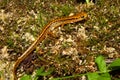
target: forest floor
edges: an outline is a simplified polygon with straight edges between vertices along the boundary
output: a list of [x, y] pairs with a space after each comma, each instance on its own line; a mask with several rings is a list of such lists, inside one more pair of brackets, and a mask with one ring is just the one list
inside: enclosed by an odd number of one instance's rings
[[[45, 25], [51, 20], [80, 12], [85, 12], [88, 14], [88, 18], [84, 21], [71, 24], [64, 25], [64, 27], [58, 28], [53, 33], [58, 35], [55, 37], [48, 35], [37, 47], [21, 64], [18, 69], [17, 72], [19, 76], [27, 74], [33, 74], [35, 70], [41, 68], [39, 67], [44, 67], [46, 71], [52, 68], [54, 68], [53, 72], [48, 76], [44, 77], [41, 76], [40, 79], [47, 80], [51, 78], [52, 77], [58, 77], [69, 76], [77, 74], [80, 74], [88, 72], [93, 72], [97, 71], [97, 67], [95, 63], [95, 58], [100, 55], [104, 56], [105, 60], [114, 60], [118, 58], [120, 58], [120, 0], [95, 0], [99, 2], [88, 2], [90, 3], [83, 2], [79, 2], [79, 0], [22, 0], [0, 0], [0, 76], [1, 80], [13, 80], [13, 75], [11, 74], [12, 72], [14, 63], [35, 40], [39, 35]], [[111, 75], [113, 80], [117, 78], [120, 78], [120, 74]], [[86, 80], [86, 78], [80, 77], [75, 77], [74, 80]]]

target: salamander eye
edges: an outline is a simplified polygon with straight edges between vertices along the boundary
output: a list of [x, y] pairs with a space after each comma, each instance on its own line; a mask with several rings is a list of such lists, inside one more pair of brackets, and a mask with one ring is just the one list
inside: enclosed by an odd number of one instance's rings
[[84, 14], [83, 16], [82, 14], [81, 18], [85, 18]]

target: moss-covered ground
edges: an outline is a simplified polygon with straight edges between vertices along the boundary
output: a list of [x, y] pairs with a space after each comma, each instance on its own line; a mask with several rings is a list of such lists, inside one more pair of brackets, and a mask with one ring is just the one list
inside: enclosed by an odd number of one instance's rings
[[[37, 69], [43, 66], [44, 66], [46, 71], [51, 68], [54, 68], [53, 72], [48, 76], [44, 77], [40, 77], [40, 79], [47, 80], [52, 77], [60, 77], [67, 76], [84, 73], [89, 72], [93, 72], [97, 71], [97, 67], [94, 61], [94, 60], [97, 56], [102, 55], [105, 57], [107, 63], [108, 62], [117, 58], [120, 58], [120, 0], [96, 0], [96, 2], [92, 2], [92, 1], [88, 3], [84, 2], [85, 1], [81, 2], [78, 0], [0, 0], [0, 76], [1, 80], [11, 80], [13, 79], [12, 72], [13, 66], [15, 62], [33, 42], [39, 35], [42, 30], [43, 27], [51, 20], [61, 17], [68, 16], [75, 13], [80, 12], [85, 12], [88, 14], [88, 18], [84, 21], [71, 24], [64, 25], [64, 27], [61, 27], [61, 26], [53, 31], [53, 35], [55, 34], [55, 36], [50, 35], [47, 36], [43, 41], [43, 42], [38, 45], [36, 49], [22, 62], [17, 71], [18, 75], [31, 74]], [[120, 78], [120, 74], [115, 74], [111, 79]], [[77, 77], [73, 79], [79, 80], [83, 80], [83, 77]]]

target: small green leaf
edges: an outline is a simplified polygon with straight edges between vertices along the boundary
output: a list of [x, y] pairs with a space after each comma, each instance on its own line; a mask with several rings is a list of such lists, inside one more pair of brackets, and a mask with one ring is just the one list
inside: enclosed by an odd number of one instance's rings
[[30, 75], [25, 75], [23, 76], [22, 76], [20, 80], [32, 80]]
[[104, 56], [98, 56], [95, 60], [96, 63], [98, 67], [101, 72], [106, 72], [107, 70], [105, 61], [103, 57]]
[[44, 66], [41, 67], [41, 68], [36, 71], [36, 75], [38, 76], [41, 75], [41, 74], [44, 70]]
[[119, 58], [115, 60], [107, 67], [110, 69], [112, 68], [113, 70], [120, 69], [120, 58]]
[[111, 80], [110, 74], [108, 73], [101, 73], [103, 74], [98, 74], [100, 75], [98, 79], [99, 80]]
[[53, 68], [50, 68], [48, 71], [44, 72], [41, 73], [40, 76], [46, 76], [52, 73], [53, 72]]
[[98, 80], [99, 76], [98, 73], [87, 73], [88, 80]]
[[88, 80], [111, 80], [110, 74], [108, 73], [87, 73]]
[[89, 4], [90, 2], [90, 0], [86, 0], [86, 3]]
[[38, 80], [38, 76], [35, 76], [33, 80]]

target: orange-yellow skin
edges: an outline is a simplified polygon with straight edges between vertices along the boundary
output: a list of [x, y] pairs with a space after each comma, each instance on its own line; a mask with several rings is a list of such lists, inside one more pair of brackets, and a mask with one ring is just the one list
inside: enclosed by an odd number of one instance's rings
[[15, 63], [14, 66], [13, 72], [14, 80], [17, 80], [17, 69], [20, 63], [34, 50], [39, 43], [43, 41], [45, 37], [48, 33], [49, 31], [54, 29], [55, 28], [59, 27], [60, 25], [64, 25], [70, 23], [72, 23], [84, 20], [85, 18], [86, 20], [87, 14], [88, 13], [82, 12], [79, 13], [75, 15], [61, 18], [56, 19], [51, 21], [44, 27], [42, 31], [38, 37], [31, 45], [18, 59]]

